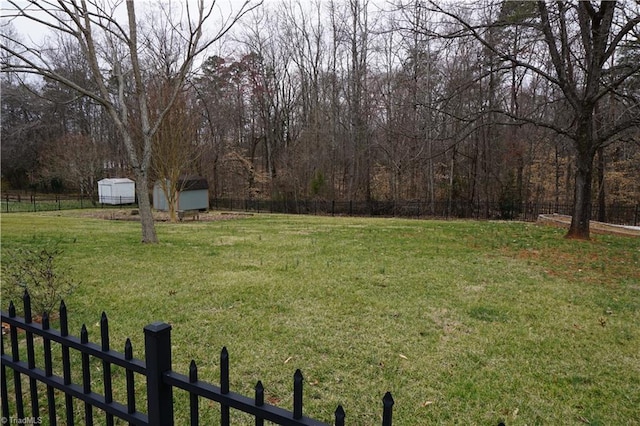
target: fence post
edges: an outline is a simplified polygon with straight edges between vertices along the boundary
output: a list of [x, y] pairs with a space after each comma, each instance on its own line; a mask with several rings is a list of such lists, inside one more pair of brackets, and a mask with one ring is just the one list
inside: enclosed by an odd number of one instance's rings
[[172, 369], [171, 349], [171, 338], [170, 336], [171, 326], [165, 323], [157, 322], [146, 326], [144, 329], [145, 339], [145, 358], [147, 374], [147, 386], [148, 414], [149, 424], [160, 426], [168, 426], [173, 425], [173, 396], [172, 387], [163, 383], [163, 373]]

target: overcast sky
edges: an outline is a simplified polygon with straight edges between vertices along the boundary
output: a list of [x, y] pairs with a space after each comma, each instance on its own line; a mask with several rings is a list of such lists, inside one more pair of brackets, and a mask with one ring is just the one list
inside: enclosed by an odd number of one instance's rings
[[[2, 18], [2, 32], [5, 33], [9, 21], [22, 36], [25, 42], [40, 44], [52, 35], [52, 30], [45, 25], [39, 24], [25, 18], [8, 18], [15, 10], [12, 3], [35, 10], [38, 8], [25, 0], [0, 0], [0, 14]], [[220, 22], [239, 10], [244, 0], [204, 0], [207, 6], [214, 2], [216, 10], [206, 23], [211, 36], [220, 28]], [[144, 24], [146, 15], [149, 11], [149, 6], [153, 4], [157, 5], [160, 2], [144, 1], [136, 1], [136, 15], [139, 25]], [[99, 2], [111, 4], [120, 3], [114, 15], [120, 22], [126, 23], [127, 15], [125, 3], [121, 0], [96, 0]], [[178, 20], [181, 11], [185, 4], [185, 0], [171, 0], [172, 5], [176, 10], [175, 15]], [[197, 13], [197, 0], [186, 0], [189, 4], [192, 16]], [[41, 19], [47, 19], [46, 13], [37, 12], [36, 16]], [[273, 4], [276, 0], [263, 0], [264, 5]], [[256, 4], [260, 0], [251, 0], [251, 4]], [[186, 15], [186, 9], [183, 14]]]

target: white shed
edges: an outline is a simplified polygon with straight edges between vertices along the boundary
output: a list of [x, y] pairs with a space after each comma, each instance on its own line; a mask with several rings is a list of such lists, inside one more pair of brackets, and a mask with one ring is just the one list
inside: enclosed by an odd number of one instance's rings
[[135, 203], [135, 183], [133, 180], [126, 178], [106, 178], [98, 181], [98, 187], [99, 203], [104, 204], [118, 205], [121, 204], [130, 204]]

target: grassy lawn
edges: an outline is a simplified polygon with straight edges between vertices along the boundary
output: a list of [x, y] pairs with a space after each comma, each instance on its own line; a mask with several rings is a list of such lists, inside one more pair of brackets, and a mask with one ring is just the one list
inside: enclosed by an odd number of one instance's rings
[[[67, 300], [72, 333], [78, 335], [82, 322], [87, 324], [91, 341], [99, 342], [98, 321], [103, 310], [108, 313], [112, 347], [121, 351], [127, 336], [132, 339], [135, 357], [142, 358], [143, 326], [158, 320], [172, 324], [173, 368], [186, 375], [191, 358], [198, 362], [200, 378], [218, 384], [219, 349], [228, 347], [231, 363], [231, 389], [252, 397], [256, 380], [262, 380], [269, 402], [291, 409], [292, 375], [297, 367], [305, 374], [305, 414], [329, 422], [338, 403], [344, 406], [351, 425], [379, 424], [384, 392], [391, 391], [395, 400], [394, 425], [451, 424], [566, 424], [640, 424], [640, 239], [597, 235], [592, 242], [565, 241], [562, 230], [521, 223], [444, 221], [261, 215], [211, 222], [157, 223], [159, 245], [141, 245], [139, 223], [79, 217], [83, 212], [62, 212], [2, 214], [2, 252], [20, 247], [36, 248], [55, 242], [65, 251], [60, 260], [81, 284]], [[215, 408], [203, 403], [205, 416], [214, 416]], [[177, 410], [177, 424], [183, 424], [187, 402], [184, 411]]]

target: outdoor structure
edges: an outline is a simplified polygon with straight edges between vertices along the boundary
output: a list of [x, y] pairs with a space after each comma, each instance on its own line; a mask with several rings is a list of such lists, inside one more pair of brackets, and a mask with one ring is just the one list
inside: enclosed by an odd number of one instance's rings
[[104, 204], [116, 205], [125, 204], [130, 204], [135, 203], [135, 183], [133, 180], [126, 178], [106, 178], [98, 181], [98, 187], [99, 203]]
[[[176, 187], [178, 193], [176, 211], [191, 211], [195, 210], [202, 211], [208, 210], [209, 206], [209, 186], [206, 178], [200, 177], [187, 176], [179, 178]], [[169, 211], [169, 204], [164, 192], [160, 181], [156, 181], [153, 190], [153, 208], [160, 211]], [[167, 187], [171, 186], [167, 183]]]

